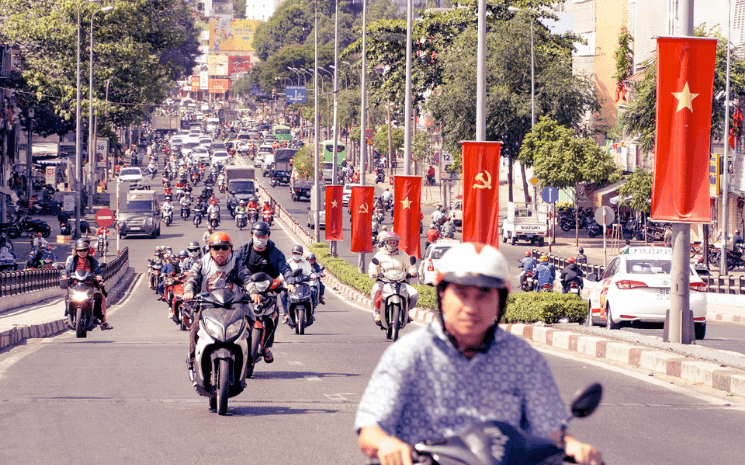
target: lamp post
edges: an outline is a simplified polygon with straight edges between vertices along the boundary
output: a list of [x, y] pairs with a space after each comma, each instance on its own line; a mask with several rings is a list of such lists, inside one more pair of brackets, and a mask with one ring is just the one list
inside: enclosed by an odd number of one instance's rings
[[[322, 71], [329, 74], [330, 80], [330, 84], [332, 88], [332, 92], [335, 92], [335, 88], [336, 88], [335, 84], [334, 75], [329, 71], [323, 68], [319, 68], [319, 71]], [[326, 98], [327, 104], [327, 113], [331, 112], [330, 111], [329, 105], [330, 105], [329, 99], [327, 94]], [[327, 139], [330, 139], [330, 125], [327, 124]], [[334, 98], [336, 99], [336, 94], [334, 94]], [[336, 101], [335, 99], [335, 103], [336, 105]], [[333, 170], [334, 172], [335, 174], [335, 170]]]
[[[530, 26], [531, 30], [531, 127], [535, 126], [535, 81], [534, 50], [534, 37], [533, 20], [531, 16]], [[524, 12], [528, 14], [526, 10], [511, 6], [507, 10], [513, 13], [520, 12]]]
[[89, 131], [88, 144], [90, 185], [89, 192], [90, 205], [92, 208], [95, 189], [94, 178], [97, 163], [96, 160], [96, 138], [94, 117], [93, 110], [93, 28], [95, 15], [100, 12], [107, 13], [114, 10], [114, 6], [107, 6], [93, 13], [91, 17], [90, 35], [89, 78]]
[[721, 253], [720, 274], [724, 275], [728, 275], [727, 254], [728, 220], [728, 215], [729, 175], [728, 171], [729, 147], [728, 139], [730, 130], [730, 115], [729, 111], [730, 105], [730, 101], [729, 97], [730, 91], [730, 58], [731, 16], [731, 1], [729, 1], [728, 16], [728, 32], [726, 56], [725, 111], [724, 145], [723, 162], [722, 203], [722, 242]]
[[[286, 68], [298, 75], [298, 85], [300, 85], [300, 71], [297, 69], [292, 67], [288, 67]], [[304, 72], [303, 75], [304, 82], [307, 86], [307, 81], [305, 77], [305, 76]]]

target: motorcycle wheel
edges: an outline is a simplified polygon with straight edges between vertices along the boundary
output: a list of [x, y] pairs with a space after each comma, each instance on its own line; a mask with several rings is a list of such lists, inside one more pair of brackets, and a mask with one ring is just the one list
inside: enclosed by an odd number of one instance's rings
[[262, 330], [256, 328], [251, 331], [251, 343], [250, 354], [251, 358], [250, 362], [247, 366], [247, 373], [246, 377], [251, 378], [256, 364], [260, 357], [259, 352], [261, 348]]
[[21, 233], [19, 229], [15, 227], [11, 228], [10, 228], [8, 232], [8, 236], [12, 239], [16, 239], [16, 238], [20, 237]]
[[51, 230], [49, 229], [44, 229], [42, 232], [42, 236], [45, 238], [49, 237], [51, 234]]
[[561, 229], [565, 232], [567, 232], [571, 230], [572, 228], [572, 226], [567, 222], [562, 221], [560, 224]]
[[588, 231], [588, 235], [590, 238], [594, 238], [598, 235], [597, 234], [591, 231]]
[[86, 331], [82, 316], [82, 308], [77, 308], [76, 313], [76, 338], [86, 338]]
[[296, 311], [296, 319], [297, 321], [296, 334], [303, 335], [305, 330], [306, 324], [306, 308], [298, 308]]
[[398, 339], [401, 326], [401, 320], [400, 316], [401, 308], [398, 304], [396, 306], [392, 313], [393, 328], [392, 329], [392, 338], [394, 342]]
[[219, 360], [218, 377], [218, 386], [216, 404], [217, 402], [217, 411], [218, 415], [226, 415], [228, 402], [229, 378], [230, 370], [228, 360], [224, 359]]

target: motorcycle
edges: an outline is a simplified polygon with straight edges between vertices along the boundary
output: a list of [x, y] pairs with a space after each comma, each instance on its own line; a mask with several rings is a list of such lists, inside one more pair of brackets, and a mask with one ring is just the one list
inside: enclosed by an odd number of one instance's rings
[[237, 227], [241, 230], [245, 227], [247, 226], [247, 221], [246, 214], [243, 212], [238, 212], [235, 217], [236, 228]]
[[[596, 383], [589, 386], [574, 399], [570, 407], [571, 418], [562, 424], [560, 437], [555, 441], [548, 438], [532, 436], [522, 430], [507, 423], [498, 421], [487, 421], [473, 426], [460, 435], [441, 438], [432, 438], [412, 445], [412, 459], [414, 464], [441, 465], [468, 464], [473, 465], [508, 465], [517, 464], [528, 465], [574, 463], [573, 459], [567, 456], [565, 438], [569, 423], [572, 419], [588, 417], [596, 410], [602, 399], [603, 390], [602, 385]], [[369, 460], [368, 464], [380, 464], [379, 458]]]
[[249, 338], [250, 344], [250, 359], [247, 371], [247, 378], [251, 377], [258, 362], [262, 360], [262, 355], [264, 351], [264, 346], [271, 333], [268, 333], [266, 328], [267, 322], [277, 317], [277, 296], [284, 288], [279, 281], [270, 277], [265, 273], [260, 272], [251, 276], [247, 285], [247, 291], [251, 294], [256, 294], [260, 295], [260, 302], [255, 305], [251, 299], [247, 304], [253, 312], [255, 319], [251, 329], [251, 333]]
[[603, 229], [602, 225], [596, 222], [591, 222], [593, 223], [588, 223], [587, 227], [588, 237], [593, 238], [599, 235], [602, 235]]
[[427, 175], [425, 181], [425, 185], [430, 186], [435, 186], [436, 184], [436, 180], [434, 175]]
[[100, 257], [105, 257], [108, 250], [109, 241], [108, 238], [108, 229], [105, 229], [103, 234], [98, 235], [95, 245], [96, 254]]
[[162, 218], [166, 224], [166, 226], [170, 226], [172, 222], [173, 218], [173, 214], [172, 210], [163, 210], [162, 214]]
[[153, 291], [157, 291], [157, 289], [161, 279], [161, 270], [164, 265], [158, 264], [153, 264], [149, 273], [149, 277], [150, 287]]
[[537, 292], [552, 293], [553, 291], [553, 284], [551, 283], [545, 283], [541, 285], [536, 287], [535, 291]]
[[385, 173], [383, 169], [379, 168], [377, 169], [376, 170], [376, 174], [375, 183], [378, 183], [385, 182]]
[[185, 220], [189, 218], [191, 211], [190, 213], [190, 209], [188, 205], [182, 205], [181, 208], [181, 218]]
[[581, 293], [581, 289], [579, 285], [576, 281], [573, 281], [567, 284], [567, 293], [572, 294], [578, 295], [578, 297]]
[[273, 225], [273, 215], [268, 211], [263, 211], [262, 213], [263, 217], [263, 221], [267, 223], [270, 227]]
[[227, 207], [228, 205], [229, 214], [230, 212], [231, 217], [235, 218], [236, 212], [235, 214], [235, 209], [238, 205], [239, 204], [235, 201], [229, 201]]
[[157, 168], [154, 166], [151, 165], [147, 167], [148, 171], [151, 176], [151, 181], [156, 176], [157, 172]]
[[[378, 275], [378, 279], [384, 283], [381, 295], [381, 305], [383, 305], [385, 310], [381, 316], [381, 329], [386, 330], [386, 337], [395, 341], [398, 339], [400, 331], [405, 327], [408, 320], [408, 294], [404, 285], [412, 277], [408, 272], [395, 270], [390, 270]], [[372, 264], [379, 265], [378, 258], [372, 258]], [[415, 257], [410, 257], [412, 266], [416, 263]]]
[[185, 280], [188, 275], [188, 271], [186, 271], [181, 274], [174, 277], [171, 292], [170, 306], [173, 314], [172, 318], [175, 323], [179, 325], [181, 330], [185, 331], [189, 329], [193, 320], [193, 316], [190, 311], [188, 316], [186, 313], [183, 298]]
[[241, 305], [247, 302], [247, 295], [226, 289], [216, 289], [209, 293], [200, 294], [194, 301], [201, 308], [194, 366], [189, 372], [190, 379], [194, 382], [198, 393], [209, 398], [209, 406], [217, 411], [219, 416], [227, 413], [228, 398], [238, 396], [245, 389], [249, 356], [248, 345], [250, 327], [246, 322], [246, 316]]
[[214, 211], [209, 213], [209, 222], [213, 229], [216, 229], [219, 225], [219, 216], [218, 212]]
[[384, 210], [382, 209], [376, 209], [373, 218], [374, 221], [381, 225], [385, 220]]
[[95, 314], [100, 314], [100, 308], [101, 302], [96, 297], [95, 277], [92, 272], [83, 270], [77, 270], [71, 276], [61, 275], [60, 287], [68, 291], [67, 297], [65, 303], [69, 326], [76, 331], [76, 338], [85, 338], [87, 331], [93, 330], [97, 323], [95, 318]]
[[[63, 235], [68, 236], [72, 235], [75, 231], [74, 223], [74, 219], [66, 222], [60, 223], [60, 234]], [[90, 228], [89, 224], [85, 221], [81, 220], [80, 227], [82, 233], [90, 232]]]
[[194, 172], [191, 176], [193, 186], [197, 186], [200, 180], [200, 177], [198, 173]]
[[193, 223], [197, 229], [200, 225], [202, 221], [202, 213], [201, 209], [195, 209], [193, 219]]
[[310, 274], [309, 279], [309, 284], [311, 288], [311, 293], [313, 298], [313, 302], [314, 308], [318, 306], [319, 302], [321, 287], [321, 280], [325, 267], [321, 267], [320, 272], [314, 272]]
[[0, 271], [6, 271], [11, 270], [15, 271], [19, 268], [16, 262], [17, 257], [10, 242], [9, 242], [0, 247]]
[[299, 268], [292, 273], [295, 280], [295, 293], [287, 291], [287, 304], [289, 308], [289, 315], [296, 334], [300, 335], [304, 335], [305, 328], [313, 324], [314, 319], [313, 315], [315, 306], [311, 288], [308, 281], [311, 277], [302, 275], [302, 269]]
[[249, 208], [247, 209], [248, 215], [248, 221], [252, 224], [258, 221], [258, 210], [255, 208]]

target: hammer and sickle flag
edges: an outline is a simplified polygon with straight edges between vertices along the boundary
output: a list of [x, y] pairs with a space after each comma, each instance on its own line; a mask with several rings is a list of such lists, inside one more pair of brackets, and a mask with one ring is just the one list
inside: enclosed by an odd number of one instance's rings
[[374, 186], [352, 186], [349, 206], [351, 214], [351, 238], [350, 251], [357, 253], [369, 253], [373, 252], [372, 236], [372, 212], [368, 207], [363, 212], [362, 205], [372, 205], [374, 197]]
[[463, 208], [463, 242], [477, 242], [491, 245], [498, 248], [500, 239], [498, 218], [499, 210], [499, 178], [501, 142], [485, 142], [463, 141], [462, 146], [463, 175], [464, 183]]

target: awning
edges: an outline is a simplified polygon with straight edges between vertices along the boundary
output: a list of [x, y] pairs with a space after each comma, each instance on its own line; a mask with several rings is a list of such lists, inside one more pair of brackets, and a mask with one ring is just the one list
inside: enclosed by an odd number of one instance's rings
[[56, 159], [52, 159], [48, 160], [39, 160], [34, 163], [41, 165], [50, 166], [48, 165], [55, 166], [66, 165], [68, 162], [68, 160]]

